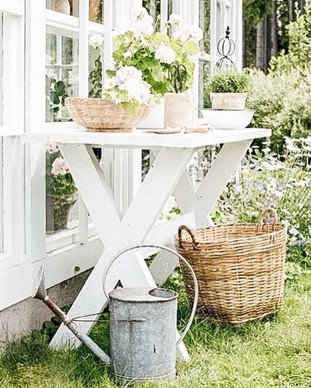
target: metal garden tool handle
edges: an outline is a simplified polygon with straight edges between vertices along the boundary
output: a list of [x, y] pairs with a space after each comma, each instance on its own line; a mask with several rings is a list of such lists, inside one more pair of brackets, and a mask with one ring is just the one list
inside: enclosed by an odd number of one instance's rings
[[179, 259], [183, 261], [190, 271], [193, 279], [194, 285], [195, 294], [193, 302], [192, 310], [187, 324], [184, 330], [177, 341], [176, 346], [177, 346], [181, 343], [188, 332], [190, 328], [194, 318], [197, 306], [198, 300], [198, 295], [199, 291], [198, 282], [194, 270], [185, 258], [177, 252], [167, 247], [153, 244], [142, 244], [128, 247], [120, 251], [112, 257], [107, 266], [104, 272], [103, 277], [103, 292], [109, 302], [109, 296], [106, 289], [105, 285], [108, 273], [112, 265], [117, 258], [123, 254], [127, 252], [141, 248], [154, 248], [164, 250], [172, 254], [176, 255]]

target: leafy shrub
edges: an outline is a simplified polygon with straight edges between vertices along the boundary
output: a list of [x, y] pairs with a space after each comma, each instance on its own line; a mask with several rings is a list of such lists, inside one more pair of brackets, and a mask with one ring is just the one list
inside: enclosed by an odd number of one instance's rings
[[275, 155], [269, 153], [271, 149], [265, 149], [266, 154], [262, 155], [259, 150], [253, 149], [246, 159], [242, 171], [239, 182], [231, 183], [223, 194], [214, 215], [217, 222], [256, 222], [260, 211], [267, 207], [274, 207], [278, 211], [281, 221], [288, 223], [288, 259], [311, 269], [311, 227], [310, 223], [311, 215], [311, 168], [307, 164], [311, 149], [311, 138], [308, 139], [296, 140], [287, 139], [286, 149], [284, 161], [280, 161]]
[[240, 73], [232, 71], [222, 71], [212, 76], [209, 82], [208, 88], [210, 92], [217, 93], [236, 93], [245, 92], [248, 90], [249, 80], [248, 76], [244, 73]]
[[289, 47], [288, 54], [283, 51], [276, 57], [271, 59], [270, 66], [272, 71], [278, 71], [285, 72], [290, 71], [294, 67], [306, 68], [310, 66], [311, 50], [311, 36], [310, 32], [311, 28], [311, 2], [307, 2], [304, 12], [299, 14], [296, 20], [288, 25]]
[[255, 111], [254, 117], [252, 123], [253, 127], [264, 127], [272, 129], [271, 146], [273, 151], [280, 154], [284, 152], [285, 137], [298, 138], [310, 136], [311, 124], [311, 67], [305, 69], [303, 73], [299, 68], [294, 68], [290, 71], [286, 73], [271, 73], [267, 75], [260, 71], [252, 71], [250, 76], [251, 80], [251, 91], [248, 97], [247, 106]]

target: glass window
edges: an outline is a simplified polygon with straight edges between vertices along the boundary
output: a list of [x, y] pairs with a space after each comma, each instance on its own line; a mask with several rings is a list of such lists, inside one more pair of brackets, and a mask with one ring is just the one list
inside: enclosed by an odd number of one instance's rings
[[101, 96], [102, 86], [102, 57], [100, 49], [94, 49], [91, 45], [89, 48], [89, 97], [98, 98]]
[[[46, 48], [47, 46], [46, 59], [46, 120], [50, 122], [66, 122], [71, 121], [65, 106], [65, 98], [69, 96], [78, 96], [78, 90], [79, 75], [78, 70], [78, 34], [63, 30], [47, 27]], [[63, 158], [59, 150], [55, 144], [47, 144], [46, 163], [46, 226], [47, 234], [53, 234], [59, 231], [77, 226], [78, 215], [77, 206], [77, 190]]]
[[46, 45], [47, 49], [46, 56], [46, 120], [49, 122], [62, 122], [70, 121], [69, 115], [65, 107], [65, 98], [69, 96], [78, 96], [78, 79], [79, 75], [78, 68], [78, 36], [76, 33], [68, 34], [61, 30], [54, 29], [47, 27]]
[[93, 22], [102, 23], [103, 23], [104, 18], [103, 11], [104, 0], [89, 0], [89, 20]]
[[46, 0], [46, 7], [51, 10], [59, 12], [65, 14], [75, 16], [79, 16], [79, 0]]

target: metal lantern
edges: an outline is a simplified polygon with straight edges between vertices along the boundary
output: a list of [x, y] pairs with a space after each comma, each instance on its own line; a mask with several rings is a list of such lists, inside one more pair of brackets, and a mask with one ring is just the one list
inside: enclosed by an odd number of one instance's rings
[[231, 56], [232, 56], [235, 51], [235, 44], [233, 40], [229, 37], [230, 33], [230, 27], [228, 26], [225, 33], [225, 37], [219, 40], [218, 44], [217, 45], [217, 51], [221, 58], [216, 62], [215, 67], [215, 71], [219, 70], [226, 69], [236, 70], [236, 66], [230, 57]]

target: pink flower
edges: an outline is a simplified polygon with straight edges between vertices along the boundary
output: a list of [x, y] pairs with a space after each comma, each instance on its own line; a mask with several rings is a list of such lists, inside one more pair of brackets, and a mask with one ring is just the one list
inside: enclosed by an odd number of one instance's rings
[[69, 171], [69, 169], [65, 161], [62, 157], [59, 157], [55, 159], [52, 165], [52, 169], [51, 170], [52, 174], [56, 176], [59, 175], [66, 175]]
[[52, 153], [58, 152], [58, 147], [56, 143], [51, 142], [47, 142], [46, 145], [46, 151], [50, 154], [54, 154]]

